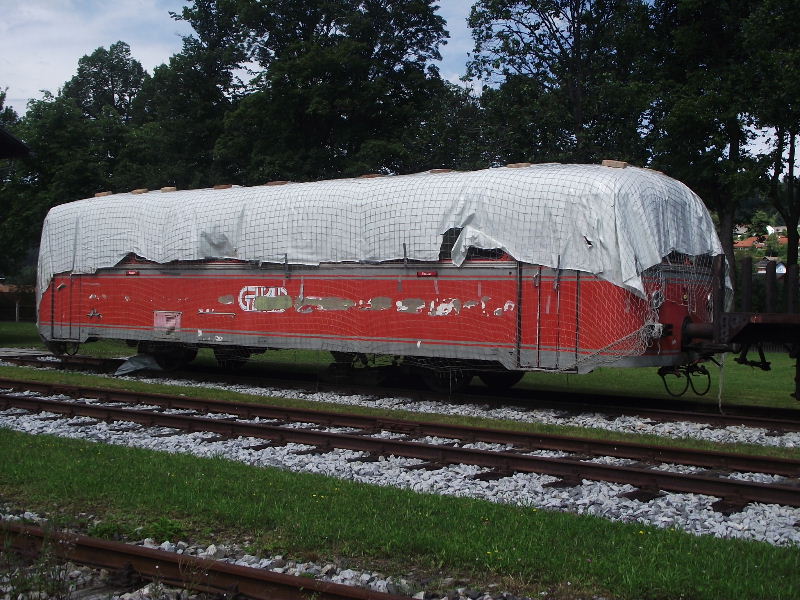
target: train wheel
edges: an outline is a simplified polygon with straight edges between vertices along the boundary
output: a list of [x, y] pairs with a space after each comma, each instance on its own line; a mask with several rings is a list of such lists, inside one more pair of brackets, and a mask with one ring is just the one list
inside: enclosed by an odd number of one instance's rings
[[238, 347], [215, 346], [213, 350], [215, 358], [219, 366], [224, 369], [235, 370], [242, 368], [247, 362], [251, 355], [250, 351], [244, 348]]
[[357, 385], [374, 386], [380, 386], [386, 383], [390, 375], [390, 367], [367, 367], [365, 368], [356, 368], [352, 369], [351, 374], [353, 380]]
[[333, 351], [329, 351], [337, 365], [353, 366], [357, 359], [358, 361], [359, 354], [353, 352]]
[[479, 377], [484, 384], [491, 389], [500, 390], [510, 388], [521, 380], [525, 373], [521, 371], [486, 371], [478, 374]]
[[65, 355], [69, 355], [71, 356], [76, 354], [79, 348], [79, 344], [75, 342], [47, 341], [45, 344], [49, 351], [58, 356]]
[[197, 348], [182, 346], [168, 346], [149, 352], [153, 357], [161, 368], [166, 371], [172, 371], [184, 367], [196, 357], [197, 353]]
[[330, 371], [333, 377], [341, 379], [350, 376], [357, 384], [377, 386], [382, 385], [389, 377], [391, 365], [385, 361], [392, 361], [391, 357], [379, 355], [337, 351], [330, 351], [335, 361], [331, 365]]
[[458, 392], [466, 388], [472, 379], [473, 375], [471, 372], [459, 369], [452, 369], [442, 368], [442, 369], [422, 367], [418, 369], [418, 373], [426, 387], [432, 391], [445, 394]]

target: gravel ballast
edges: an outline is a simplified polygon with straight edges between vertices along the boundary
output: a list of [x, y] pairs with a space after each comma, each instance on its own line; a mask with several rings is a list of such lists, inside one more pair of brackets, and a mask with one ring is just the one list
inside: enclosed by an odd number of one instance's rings
[[684, 421], [672, 422], [658, 422], [635, 416], [627, 415], [611, 418], [601, 412], [568, 414], [555, 410], [528, 409], [517, 407], [495, 407], [484, 405], [410, 399], [401, 397], [385, 397], [354, 395], [343, 395], [327, 392], [310, 392], [236, 384], [200, 383], [191, 380], [138, 377], [128, 379], [146, 383], [172, 385], [186, 387], [217, 389], [251, 395], [298, 399], [313, 402], [446, 415], [472, 417], [519, 422], [581, 427], [633, 434], [644, 434], [677, 439], [685, 438], [710, 441], [717, 443], [752, 444], [775, 447], [800, 448], [800, 432], [787, 432], [779, 433], [765, 429], [742, 426], [715, 427], [707, 424]]
[[[773, 505], [750, 504], [741, 511], [727, 516], [713, 510], [710, 505], [718, 499], [706, 495], [668, 493], [647, 502], [619, 496], [634, 490], [633, 486], [585, 480], [582, 485], [564, 488], [545, 486], [558, 478], [545, 475], [519, 473], [499, 479], [487, 481], [472, 478], [483, 468], [467, 465], [451, 465], [437, 470], [407, 469], [422, 461], [396, 457], [380, 457], [377, 461], [367, 459], [363, 453], [341, 449], [321, 454], [298, 454], [311, 449], [307, 445], [295, 444], [263, 448], [263, 440], [251, 438], [221, 440], [208, 433], [187, 433], [161, 428], [149, 428], [126, 423], [99, 423], [89, 418], [49, 419], [47, 414], [32, 415], [17, 408], [0, 412], [0, 426], [33, 434], [45, 434], [204, 457], [222, 457], [258, 467], [275, 467], [298, 472], [315, 473], [375, 485], [400, 487], [420, 492], [484, 499], [488, 501], [592, 515], [623, 522], [639, 522], [665, 528], [678, 528], [697, 535], [712, 535], [725, 538], [743, 538], [763, 541], [776, 545], [796, 545], [800, 540], [800, 509]], [[761, 474], [732, 474], [736, 478], [770, 481], [771, 477]], [[665, 470], [686, 470], [679, 465], [661, 465]], [[621, 459], [601, 458], [605, 462], [625, 461]], [[403, 401], [403, 408], [409, 410], [409, 401]]]
[[[167, 385], [201, 389], [215, 389], [254, 396], [296, 399], [310, 402], [445, 415], [589, 428], [629, 434], [652, 435], [675, 439], [694, 439], [717, 443], [748, 444], [788, 448], [800, 448], [800, 432], [779, 432], [739, 425], [722, 427], [687, 421], [662, 422], [631, 415], [611, 417], [600, 412], [569, 414], [557, 410], [485, 405], [412, 399], [404, 397], [392, 397], [338, 394], [331, 392], [305, 392], [300, 390], [275, 388], [233, 383], [225, 384], [174, 378], [152, 378], [144, 376], [125, 376], [117, 377], [101, 374], [95, 376], [160, 385]], [[15, 366], [1, 360], [0, 366]], [[43, 364], [40, 369], [53, 370]]]

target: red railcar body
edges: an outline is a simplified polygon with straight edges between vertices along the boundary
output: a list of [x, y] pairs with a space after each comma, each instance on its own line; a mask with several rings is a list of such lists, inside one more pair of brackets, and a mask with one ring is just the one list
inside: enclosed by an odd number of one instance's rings
[[239, 348], [246, 352], [293, 348], [388, 355], [447, 365], [466, 360], [476, 369], [541, 370], [588, 372], [600, 365], [649, 366], [685, 364], [693, 358], [684, 351], [683, 323], [709, 321], [710, 269], [664, 262], [645, 272], [644, 281], [649, 301], [590, 274], [520, 263], [505, 256], [495, 260], [468, 260], [458, 268], [449, 259], [431, 263], [323, 264], [316, 266], [264, 264], [236, 261], [207, 261], [155, 264], [131, 256], [113, 268], [103, 268], [92, 274], [55, 274], [40, 299], [38, 327], [43, 337], [50, 342], [83, 342], [94, 339], [116, 339], [188, 348], [211, 347]]

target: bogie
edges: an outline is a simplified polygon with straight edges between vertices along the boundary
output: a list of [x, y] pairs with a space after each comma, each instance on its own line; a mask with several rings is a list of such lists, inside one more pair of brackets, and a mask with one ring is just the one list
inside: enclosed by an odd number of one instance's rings
[[523, 371], [498, 371], [486, 371], [478, 373], [478, 376], [485, 385], [491, 389], [501, 390], [509, 388], [513, 386], [521, 380], [524, 375]]

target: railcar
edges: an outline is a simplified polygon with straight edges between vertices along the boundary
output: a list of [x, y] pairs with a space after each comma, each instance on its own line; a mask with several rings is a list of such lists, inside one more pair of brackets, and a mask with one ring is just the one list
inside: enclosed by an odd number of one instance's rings
[[39, 259], [38, 326], [41, 337], [57, 352], [97, 339], [125, 340], [169, 367], [192, 359], [199, 348], [212, 348], [220, 364], [239, 365], [254, 353], [275, 349], [331, 350], [339, 364], [368, 366], [382, 360], [416, 369], [432, 387], [456, 387], [477, 374], [490, 386], [511, 386], [528, 370], [586, 373], [600, 366], [681, 366], [700, 358], [690, 350], [685, 325], [711, 320], [712, 257], [722, 252], [710, 218], [700, 199], [680, 183], [657, 172], [625, 165], [515, 165], [466, 173], [438, 171], [409, 175], [201, 190], [136, 192], [99, 196], [54, 207], [45, 220]]

